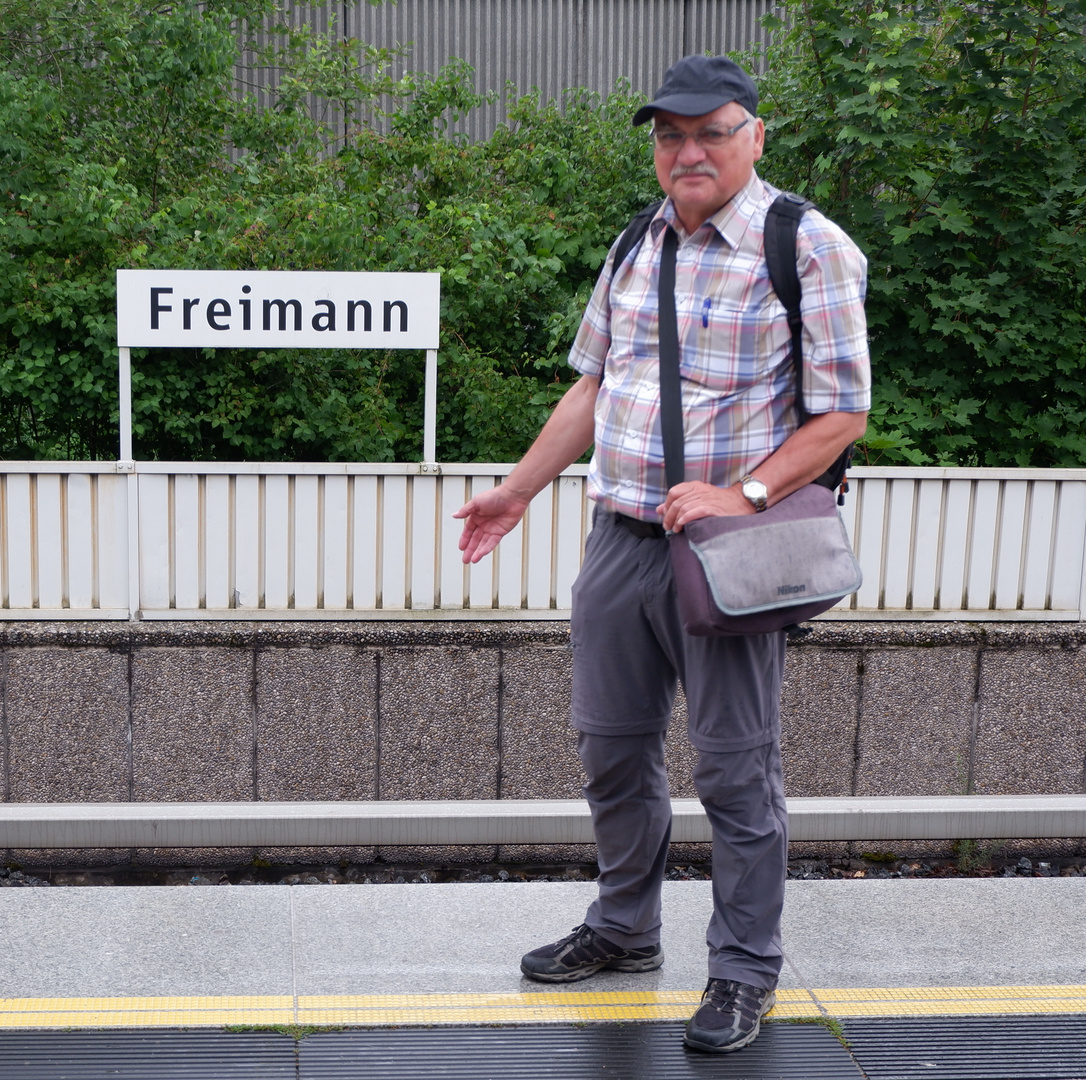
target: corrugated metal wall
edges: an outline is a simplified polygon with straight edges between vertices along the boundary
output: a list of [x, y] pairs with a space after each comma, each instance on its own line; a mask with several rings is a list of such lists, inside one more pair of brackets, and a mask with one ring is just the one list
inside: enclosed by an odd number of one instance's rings
[[[501, 103], [477, 110], [458, 128], [473, 138], [485, 137], [502, 118], [509, 83], [521, 94], [537, 87], [544, 100], [560, 99], [567, 88], [582, 87], [607, 95], [619, 79], [627, 79], [634, 89], [652, 94], [669, 65], [683, 55], [708, 51], [716, 53], [747, 49], [764, 41], [760, 17], [778, 7], [774, 0], [398, 0], [374, 6], [364, 3], [293, 4], [293, 21], [384, 48], [407, 47], [407, 55], [391, 67], [394, 77], [411, 70], [435, 73], [453, 57], [467, 61], [475, 70], [475, 89], [499, 91]], [[240, 86], [265, 88], [276, 81], [274, 71], [239, 70]]]

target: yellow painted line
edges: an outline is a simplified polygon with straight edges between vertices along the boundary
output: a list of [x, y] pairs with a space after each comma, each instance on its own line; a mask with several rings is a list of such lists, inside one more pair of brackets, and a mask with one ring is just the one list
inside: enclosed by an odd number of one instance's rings
[[1086, 1014], [1086, 985], [1062, 986], [936, 987], [864, 989], [816, 989], [811, 992], [826, 1011], [834, 1017], [989, 1015], [1060, 1013], [1069, 1014]]
[[294, 999], [287, 995], [271, 996], [52, 998], [0, 999], [0, 1028], [65, 1028], [214, 1026], [218, 1027], [236, 1024], [271, 1025], [295, 1023]]
[[[334, 995], [309, 996], [175, 997], [63, 998], [0, 999], [0, 1028], [221, 1027], [231, 1025], [359, 1025], [376, 1026], [446, 1024], [473, 1025], [685, 1020], [694, 1012], [701, 991], [602, 992], [557, 990], [549, 992], [470, 994]], [[824, 1012], [833, 1017], [918, 1016], [1065, 1013], [1086, 1014], [1086, 986], [1017, 986], [1013, 987], [965, 987], [780, 990], [769, 1019], [817, 1018]]]

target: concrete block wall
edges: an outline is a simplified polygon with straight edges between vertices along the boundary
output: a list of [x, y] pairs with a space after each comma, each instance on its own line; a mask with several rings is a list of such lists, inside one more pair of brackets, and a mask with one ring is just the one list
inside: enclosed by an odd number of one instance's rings
[[[167, 801], [578, 797], [581, 779], [568, 712], [571, 670], [567, 624], [510, 622], [167, 623], [41, 622], [0, 626], [0, 763], [4, 801]], [[1086, 791], [1086, 629], [1078, 624], [1007, 624], [824, 622], [790, 648], [782, 704], [782, 744], [789, 795], [1062, 793]], [[227, 865], [263, 858], [273, 862], [591, 859], [586, 848], [476, 848], [453, 849], [273, 849], [6, 852], [3, 857], [27, 865]], [[691, 751], [685, 740], [681, 697], [669, 741], [674, 795], [693, 796]], [[937, 854], [939, 846], [901, 842], [889, 850]], [[677, 848], [676, 857], [703, 858], [704, 850]]]

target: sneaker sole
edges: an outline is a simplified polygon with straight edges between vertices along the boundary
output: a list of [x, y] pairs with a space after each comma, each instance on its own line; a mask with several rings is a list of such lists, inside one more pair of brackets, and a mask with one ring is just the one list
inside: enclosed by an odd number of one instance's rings
[[775, 1002], [775, 994], [771, 992], [756, 1022], [753, 1030], [748, 1037], [722, 1047], [708, 1043], [700, 1042], [686, 1034], [683, 1041], [685, 1046], [700, 1052], [715, 1053], [730, 1053], [744, 1048], [752, 1043], [757, 1037], [760, 1032], [761, 1021], [767, 1012], [771, 1010]]
[[592, 966], [561, 972], [540, 972], [529, 969], [522, 961], [521, 970], [526, 977], [537, 981], [566, 983], [580, 981], [591, 977], [604, 969], [613, 970], [625, 973], [641, 973], [658, 969], [663, 963], [664, 957], [662, 951], [654, 956], [643, 958], [622, 958]]

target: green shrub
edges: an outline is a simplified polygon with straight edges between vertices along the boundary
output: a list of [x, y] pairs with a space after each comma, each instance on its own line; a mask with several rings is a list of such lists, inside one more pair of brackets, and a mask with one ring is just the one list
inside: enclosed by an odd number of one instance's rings
[[871, 426], [862, 448], [871, 463], [1074, 466], [1086, 459], [1086, 4], [1079, 0], [1003, 0], [962, 4], [837, 3], [804, 0], [789, 4], [793, 28], [780, 42], [763, 85], [763, 101], [770, 116], [765, 174], [779, 185], [809, 194], [861, 244], [870, 261], [869, 321], [875, 384]]
[[[504, 461], [519, 457], [572, 377], [564, 358], [607, 247], [632, 213], [658, 195], [645, 133], [629, 124], [640, 98], [621, 85], [606, 100], [572, 89], [560, 104], [521, 96], [492, 138], [474, 145], [449, 133], [452, 120], [486, 103], [459, 60], [434, 77], [389, 78], [389, 53], [283, 26], [266, 58], [284, 73], [270, 108], [234, 93], [234, 66], [250, 26], [276, 18], [275, 0], [185, 0], [168, 6], [130, 0], [66, 0], [43, 8], [29, 0], [0, 2], [0, 457], [107, 458], [116, 454], [115, 268], [440, 270], [442, 286], [438, 453], [442, 460]], [[780, 186], [809, 193], [868, 253], [875, 402], [863, 451], [870, 462], [1045, 465], [1080, 464], [1086, 446], [1086, 283], [1086, 41], [1081, 33], [1086, 0], [1022, 0], [968, 4], [790, 0], [761, 87], [770, 133], [762, 174]], [[415, 461], [421, 457], [423, 355], [411, 353], [134, 349], [134, 434], [138, 458]], [[313, 98], [349, 123], [333, 127], [308, 111]]]

